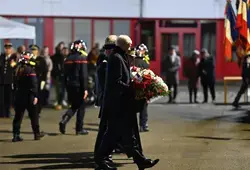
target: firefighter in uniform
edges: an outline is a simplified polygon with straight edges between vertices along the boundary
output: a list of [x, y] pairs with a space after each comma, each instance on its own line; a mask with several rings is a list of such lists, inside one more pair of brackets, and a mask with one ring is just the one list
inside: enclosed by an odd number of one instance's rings
[[85, 42], [81, 40], [76, 40], [78, 41], [73, 42], [71, 46], [71, 53], [65, 60], [64, 65], [65, 77], [65, 81], [68, 97], [69, 104], [71, 105], [71, 108], [67, 110], [65, 114], [62, 116], [62, 120], [59, 124], [59, 129], [62, 134], [65, 134], [65, 130], [67, 122], [71, 119], [74, 114], [77, 113], [76, 128], [76, 135], [87, 135], [88, 131], [83, 129], [83, 121], [85, 113], [85, 98], [86, 100], [88, 94], [87, 87], [88, 74], [87, 71], [87, 57], [83, 56], [81, 50], [82, 50], [86, 51], [87, 49]]
[[[140, 46], [139, 44], [137, 51], [137, 55], [134, 60], [134, 64], [135, 66], [140, 68], [147, 69], [149, 68], [149, 61], [148, 50], [146, 46], [147, 45], [142, 44]], [[144, 101], [143, 103], [143, 107], [141, 109], [139, 113], [140, 115], [139, 114], [140, 122], [139, 120], [140, 127], [140, 131], [143, 132], [148, 132], [149, 130], [147, 122], [148, 122], [148, 105], [147, 101]]]
[[30, 62], [30, 57], [31, 59], [32, 55], [30, 52], [24, 52], [19, 60], [14, 79], [15, 81], [15, 86], [16, 95], [14, 104], [15, 106], [15, 116], [13, 122], [13, 137], [12, 142], [16, 142], [24, 140], [20, 137], [20, 129], [25, 110], [27, 109], [31, 123], [32, 128], [34, 135], [34, 140], [40, 140], [44, 135], [44, 134], [40, 132], [39, 123], [39, 117], [36, 108], [38, 101], [38, 84], [36, 74], [33, 68], [32, 67], [36, 64], [32, 62]]
[[48, 66], [47, 68], [46, 60], [41, 56], [39, 56], [39, 47], [36, 45], [30, 45], [30, 49], [32, 52], [32, 58], [29, 60], [31, 61], [35, 63], [36, 63], [34, 68], [37, 76], [38, 86], [38, 99], [37, 110], [38, 114], [40, 114], [42, 110], [42, 102], [44, 97], [42, 92], [45, 87], [46, 82], [47, 78]]
[[12, 44], [10, 43], [6, 43], [4, 46], [4, 48], [5, 52], [0, 55], [0, 117], [10, 117], [10, 109], [12, 101], [12, 93], [13, 75], [16, 64], [16, 56], [12, 54]]

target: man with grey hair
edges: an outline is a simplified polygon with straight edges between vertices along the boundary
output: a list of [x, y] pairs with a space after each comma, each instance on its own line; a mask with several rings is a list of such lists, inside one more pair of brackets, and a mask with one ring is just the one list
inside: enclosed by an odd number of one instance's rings
[[132, 41], [129, 36], [125, 35], [120, 35], [116, 41], [116, 45], [117, 45], [110, 55], [108, 61], [107, 71], [104, 94], [102, 110], [101, 117], [105, 112], [108, 124], [107, 125], [108, 127], [104, 136], [101, 144], [95, 156], [95, 161], [98, 165], [97, 170], [116, 170], [117, 168], [109, 166], [104, 159], [114, 150], [118, 140], [121, 140], [125, 150], [127, 154], [133, 157], [136, 164], [138, 165], [139, 169], [143, 169], [152, 167], [159, 161], [158, 159], [153, 161], [144, 157], [140, 152], [136, 144], [136, 140], [133, 132], [133, 128], [134, 117], [129, 108], [131, 107], [131, 102], [134, 98], [134, 90], [131, 85], [130, 68], [129, 60], [127, 53], [131, 47]]

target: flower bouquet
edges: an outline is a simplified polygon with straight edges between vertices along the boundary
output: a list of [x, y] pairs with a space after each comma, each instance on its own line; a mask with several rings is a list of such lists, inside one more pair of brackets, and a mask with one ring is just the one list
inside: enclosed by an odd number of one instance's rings
[[170, 91], [169, 91], [168, 87], [160, 77], [156, 75], [149, 69], [141, 69], [137, 67], [133, 66], [134, 67], [131, 67], [132, 80], [136, 93], [136, 97], [134, 98], [138, 100], [143, 99], [149, 100], [151, 99], [160, 96], [165, 96], [169, 95]]

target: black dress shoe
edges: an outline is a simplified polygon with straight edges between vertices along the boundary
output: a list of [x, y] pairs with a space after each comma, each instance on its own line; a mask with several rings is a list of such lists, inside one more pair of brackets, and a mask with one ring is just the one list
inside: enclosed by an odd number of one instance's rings
[[109, 165], [105, 163], [102, 163], [98, 165], [95, 169], [96, 170], [117, 170], [117, 168], [115, 167], [109, 166]]
[[76, 131], [76, 135], [88, 135], [89, 132], [86, 130], [82, 130], [80, 131]]
[[233, 102], [232, 105], [235, 109], [239, 109], [240, 107], [239, 103], [235, 102]]
[[109, 155], [106, 159], [105, 157], [105, 162], [109, 164], [112, 164], [113, 163], [112, 156], [113, 155]]
[[140, 170], [142, 170], [153, 167], [154, 166], [159, 162], [159, 159], [152, 160], [150, 159], [145, 159], [143, 162], [137, 163], [137, 165], [139, 169]]
[[140, 132], [149, 132], [149, 128], [146, 126], [141, 126], [140, 128]]
[[44, 132], [41, 132], [34, 135], [34, 140], [41, 140], [41, 137], [42, 139], [45, 135]]
[[65, 124], [64, 124], [60, 122], [59, 125], [59, 131], [63, 134], [65, 134], [66, 130], [65, 132]]
[[23, 141], [23, 137], [22, 139], [19, 135], [14, 135], [13, 140], [12, 138], [12, 142], [19, 142]]

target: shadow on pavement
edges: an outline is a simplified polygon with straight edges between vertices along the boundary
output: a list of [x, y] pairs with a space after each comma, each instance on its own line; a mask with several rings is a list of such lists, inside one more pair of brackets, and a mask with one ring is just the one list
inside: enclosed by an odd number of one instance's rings
[[[58, 153], [38, 154], [24, 154], [8, 156], [4, 156], [4, 158], [21, 159], [28, 159], [14, 162], [0, 162], [0, 164], [21, 164], [25, 165], [29, 164], [31, 165], [38, 164], [46, 164], [44, 165], [45, 166], [20, 168], [22, 170], [44, 169], [78, 169], [80, 168], [93, 169], [95, 168], [95, 164], [93, 158], [93, 152], [83, 152], [79, 153]], [[118, 167], [124, 166], [122, 165], [124, 164], [129, 164], [129, 163], [117, 164], [113, 164]], [[48, 164], [53, 164], [51, 165], [46, 165]]]
[[215, 140], [223, 140], [227, 141], [233, 139], [231, 138], [227, 138], [215, 137], [201, 136], [186, 136], [184, 137], [193, 138], [202, 139]]
[[99, 127], [99, 124], [97, 123], [85, 123], [85, 125], [91, 126], [95, 126]]
[[[56, 136], [61, 134], [58, 133], [50, 133], [44, 132], [46, 135], [51, 136]], [[10, 130], [0, 130], [0, 134], [3, 133], [12, 133], [12, 131]], [[33, 132], [29, 131], [31, 132], [21, 131], [21, 134], [32, 134], [33, 136]]]

